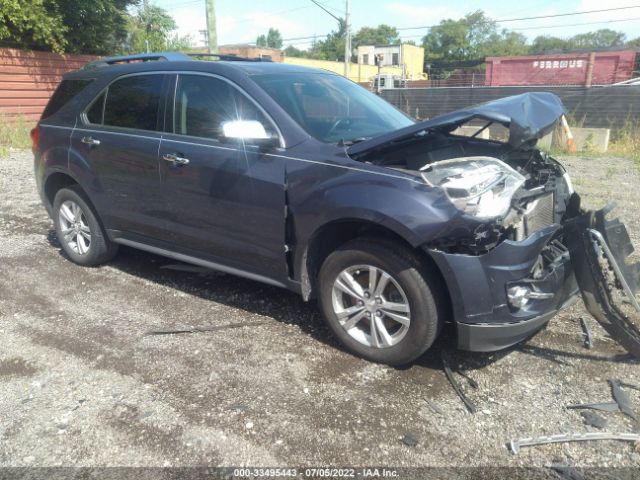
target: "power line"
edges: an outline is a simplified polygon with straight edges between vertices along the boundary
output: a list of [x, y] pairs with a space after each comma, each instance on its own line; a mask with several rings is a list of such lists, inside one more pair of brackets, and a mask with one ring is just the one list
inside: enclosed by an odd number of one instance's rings
[[624, 19], [603, 21], [593, 22], [587, 22], [571, 24], [554, 25], [546, 26], [524, 27], [516, 28], [511, 29], [513, 30], [522, 31], [527, 30], [531, 30], [553, 28], [571, 27], [580, 26], [590, 25], [605, 24], [623, 22], [631, 21], [640, 20], [640, 17], [635, 17], [633, 18], [628, 18]]
[[[586, 22], [570, 24], [541, 25], [537, 26], [521, 27], [512, 28], [511, 31], [541, 30], [552, 28], [560, 28], [592, 25], [607, 24], [631, 21], [640, 20], [640, 17], [633, 17], [635, 18], [630, 18], [615, 20], [608, 20], [593, 22]], [[423, 34], [418, 34], [414, 35], [403, 35], [402, 38], [420, 38], [426, 36]]]
[[[491, 22], [502, 23], [518, 21], [553, 18], [586, 14], [606, 12], [640, 8], [639, 4], [634, 6], [629, 6], [603, 9], [574, 12], [570, 12], [559, 14], [537, 16], [501, 19], [494, 20], [490, 19], [486, 21], [487, 23]], [[402, 27], [396, 29], [400, 31], [407, 30], [430, 29], [439, 25], [430, 25], [428, 26]]]
[[[640, 8], [640, 4], [634, 6], [620, 7], [614, 8], [565, 13], [552, 15], [525, 17], [496, 20], [495, 23], [500, 23], [516, 21], [562, 17], [594, 13], [615, 11], [636, 8]], [[597, 22], [589, 22], [577, 24], [567, 24], [548, 26], [527, 27], [513, 28], [511, 30], [526, 30], [550, 28], [558, 28], [574, 26], [601, 24], [623, 22], [638, 19], [636, 18], [629, 19], [613, 20]], [[314, 36], [297, 37], [282, 39], [286, 42], [304, 40], [313, 40], [323, 35], [312, 35]], [[430, 25], [432, 26], [410, 27], [395, 28], [399, 31], [423, 29], [428, 29], [439, 25]], [[404, 35], [403, 38], [417, 38], [425, 36], [420, 34], [418, 35]], [[495, 20], [487, 20], [491, 22]]]

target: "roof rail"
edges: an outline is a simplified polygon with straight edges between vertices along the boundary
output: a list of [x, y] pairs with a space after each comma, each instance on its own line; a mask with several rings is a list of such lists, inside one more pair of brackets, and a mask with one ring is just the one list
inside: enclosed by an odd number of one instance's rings
[[98, 68], [105, 67], [120, 63], [142, 62], [149, 61], [188, 61], [192, 59], [189, 56], [183, 53], [177, 52], [160, 52], [156, 53], [147, 53], [122, 56], [105, 57], [88, 63], [81, 68], [84, 70], [90, 70]]
[[261, 57], [257, 57], [251, 58], [238, 56], [234, 54], [203, 53], [188, 53], [187, 55], [190, 57], [214, 57], [221, 61], [236, 61], [259, 62], [272, 62], [271, 58]]

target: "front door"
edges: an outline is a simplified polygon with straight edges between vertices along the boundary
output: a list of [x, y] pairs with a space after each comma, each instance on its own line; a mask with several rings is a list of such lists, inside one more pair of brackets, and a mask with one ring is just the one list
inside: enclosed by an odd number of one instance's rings
[[268, 154], [259, 146], [224, 139], [222, 128], [225, 122], [237, 120], [259, 121], [270, 134], [277, 135], [275, 127], [257, 105], [227, 80], [211, 75], [186, 74], [178, 75], [171, 132], [164, 135], [160, 147], [160, 167], [168, 227], [173, 234], [176, 247], [185, 253], [282, 281], [286, 279], [287, 272], [285, 258], [285, 224], [284, 159]]

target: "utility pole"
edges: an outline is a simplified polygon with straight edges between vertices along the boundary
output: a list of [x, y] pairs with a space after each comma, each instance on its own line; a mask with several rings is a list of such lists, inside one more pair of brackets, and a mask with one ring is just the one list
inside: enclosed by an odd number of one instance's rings
[[206, 9], [207, 31], [207, 44], [209, 53], [217, 53], [218, 49], [217, 40], [217, 33], [216, 18], [214, 0], [205, 0]]
[[351, 51], [351, 38], [350, 15], [349, 7], [350, 5], [350, 1], [346, 0], [345, 9], [345, 54], [344, 77], [349, 78], [350, 73]]
[[[350, 0], [346, 0], [345, 11], [345, 19], [344, 17], [345, 27], [345, 50], [344, 69], [344, 73], [345, 77], [349, 77], [350, 70], [351, 52], [351, 36], [350, 13], [349, 8], [350, 4]], [[317, 0], [309, 0], [323, 10], [339, 22], [339, 23], [343, 21], [342, 19], [335, 15], [329, 10], [321, 3]]]

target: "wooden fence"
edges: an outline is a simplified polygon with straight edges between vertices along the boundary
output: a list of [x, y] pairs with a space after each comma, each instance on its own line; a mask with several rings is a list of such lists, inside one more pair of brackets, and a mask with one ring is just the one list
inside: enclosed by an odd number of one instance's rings
[[38, 120], [47, 103], [49, 98], [60, 81], [64, 73], [77, 69], [97, 57], [85, 55], [61, 55], [53, 53], [13, 49], [0, 48], [0, 117], [10, 120], [20, 116], [30, 123]]

